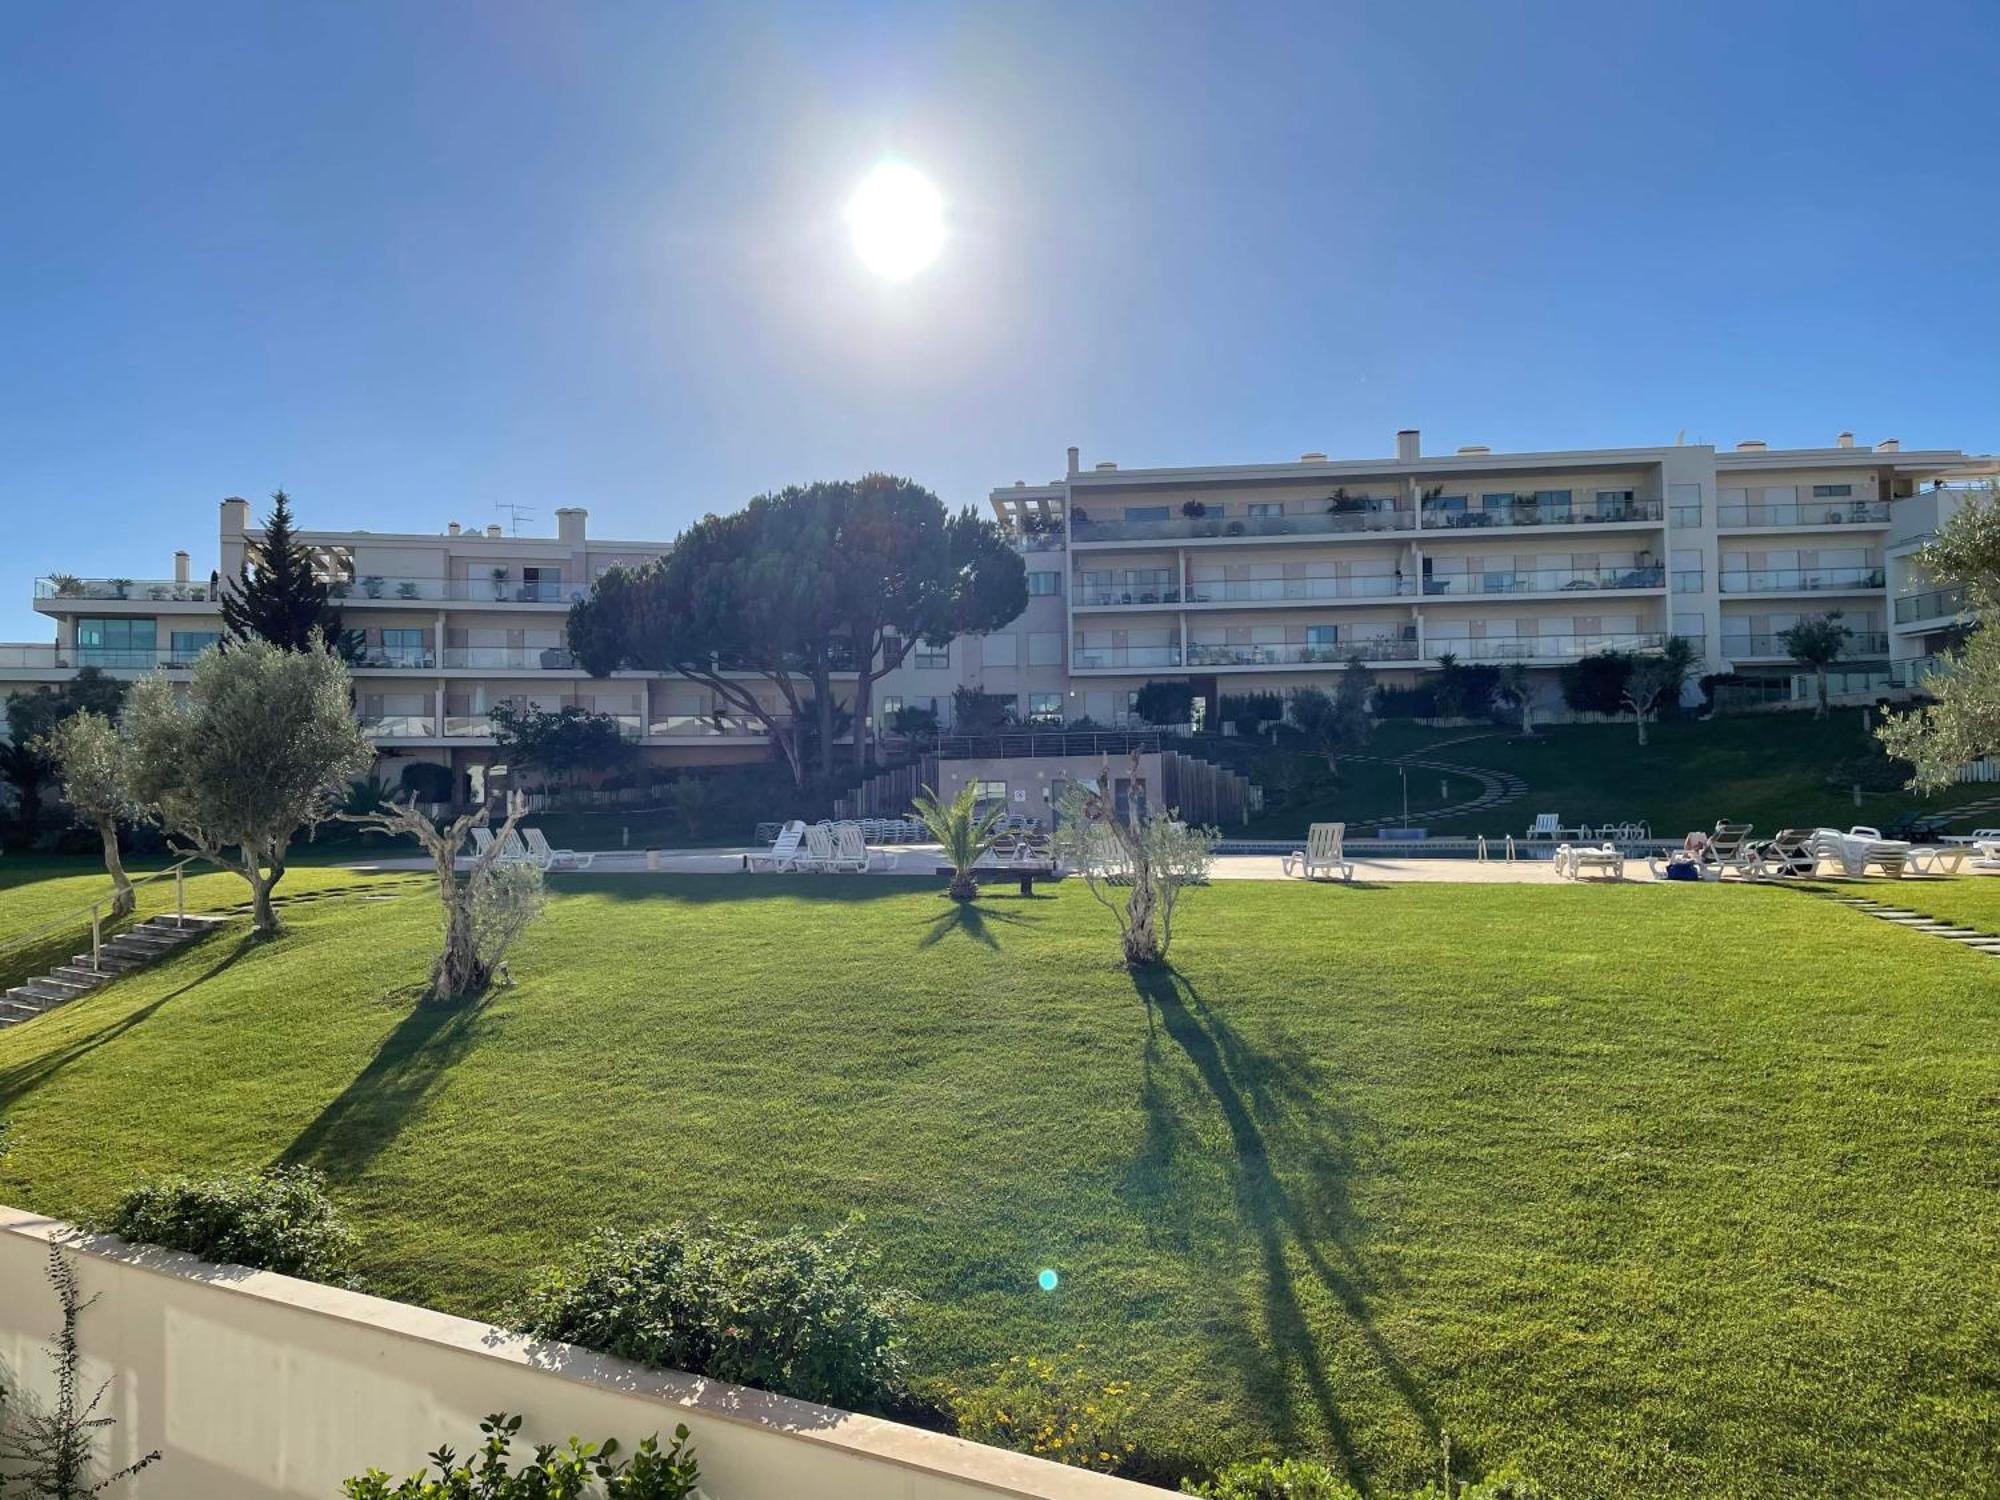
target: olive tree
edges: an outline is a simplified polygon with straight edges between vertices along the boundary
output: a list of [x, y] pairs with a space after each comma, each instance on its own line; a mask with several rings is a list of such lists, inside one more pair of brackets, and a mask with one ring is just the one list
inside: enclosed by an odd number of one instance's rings
[[1056, 856], [1082, 875], [1090, 892], [1119, 921], [1124, 962], [1133, 968], [1164, 963], [1171, 943], [1173, 916], [1183, 888], [1206, 880], [1219, 834], [1214, 830], [1191, 828], [1168, 813], [1147, 817], [1144, 784], [1138, 753], [1132, 755], [1129, 795], [1122, 816], [1116, 806], [1108, 757], [1104, 760], [1097, 787], [1073, 786], [1058, 804], [1059, 821], [1054, 844]]
[[375, 755], [350, 710], [351, 678], [343, 661], [323, 649], [286, 650], [254, 637], [197, 658], [184, 697], [162, 675], [145, 678], [132, 691], [123, 723], [130, 745], [130, 789], [136, 801], [185, 847], [242, 876], [251, 888], [255, 931], [268, 937], [280, 930], [271, 894], [284, 875], [290, 841], [338, 812], [350, 781], [370, 767]]
[[1621, 691], [1621, 703], [1633, 713], [1637, 729], [1637, 743], [1644, 747], [1648, 742], [1648, 724], [1655, 714], [1662, 699], [1671, 689], [1677, 689], [1677, 678], [1673, 665], [1660, 658], [1648, 658], [1634, 662]]
[[507, 798], [505, 817], [497, 836], [460, 869], [460, 852], [473, 829], [487, 826], [491, 809], [486, 805], [441, 824], [418, 810], [414, 794], [404, 803], [384, 802], [376, 812], [345, 815], [345, 820], [389, 834], [413, 837], [430, 856], [444, 913], [445, 946], [434, 968], [427, 999], [444, 1005], [476, 997], [490, 985], [512, 940], [545, 908], [546, 892], [540, 869], [525, 861], [498, 862], [526, 808], [525, 796], [516, 791]]
[[87, 709], [63, 721], [36, 743], [36, 750], [54, 764], [62, 793], [80, 820], [89, 823], [101, 837], [105, 867], [115, 889], [111, 912], [114, 917], [128, 916], [137, 905], [133, 886], [122, 864], [118, 840], [120, 824], [138, 821], [145, 815], [130, 793], [128, 769], [128, 746], [118, 726], [106, 716]]

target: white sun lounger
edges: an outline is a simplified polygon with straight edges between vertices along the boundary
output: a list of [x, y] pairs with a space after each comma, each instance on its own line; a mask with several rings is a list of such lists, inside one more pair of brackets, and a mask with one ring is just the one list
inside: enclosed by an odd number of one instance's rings
[[1557, 849], [1554, 860], [1555, 873], [1560, 877], [1572, 880], [1581, 879], [1586, 870], [1609, 874], [1614, 879], [1624, 879], [1625, 855], [1613, 845], [1608, 842], [1600, 846], [1575, 846], [1565, 843]]
[[883, 861], [882, 869], [894, 869], [899, 858], [897, 854], [885, 852], [871, 854], [866, 845], [862, 828], [856, 823], [839, 823], [833, 827], [834, 847], [832, 870], [845, 873], [865, 873], [870, 869], [872, 861], [878, 858]]
[[1319, 879], [1334, 874], [1344, 881], [1352, 881], [1355, 866], [1344, 858], [1344, 822], [1310, 824], [1306, 847], [1284, 856], [1282, 862], [1283, 873], [1289, 878], [1297, 870], [1305, 879]]
[[1961, 846], [1915, 846], [1910, 849], [1908, 855], [1911, 868], [1919, 875], [1953, 875], [1962, 873], [1969, 851]]
[[745, 857], [745, 869], [749, 871], [787, 872], [798, 870], [802, 842], [805, 834], [805, 823], [795, 820], [785, 824], [768, 851], [750, 854]]
[[558, 867], [575, 870], [587, 869], [594, 862], [595, 852], [580, 854], [573, 850], [552, 848], [544, 832], [540, 828], [530, 827], [521, 830], [530, 858], [545, 871]]

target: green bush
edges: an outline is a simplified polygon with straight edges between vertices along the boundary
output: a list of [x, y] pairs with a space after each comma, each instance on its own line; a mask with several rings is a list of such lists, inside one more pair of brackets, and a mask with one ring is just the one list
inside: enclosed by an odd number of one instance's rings
[[1320, 1462], [1305, 1459], [1261, 1460], [1231, 1464], [1205, 1484], [1184, 1483], [1183, 1492], [1216, 1500], [1360, 1500], [1359, 1494], [1344, 1477]]
[[542, 1274], [513, 1317], [520, 1332], [582, 1345], [651, 1366], [681, 1370], [855, 1410], [883, 1410], [897, 1405], [904, 1370], [897, 1329], [903, 1297], [870, 1282], [874, 1258], [847, 1228], [817, 1235], [801, 1230], [766, 1238], [747, 1226], [675, 1223], [632, 1234], [603, 1229], [586, 1241], [569, 1261]]
[[178, 1176], [144, 1184], [128, 1192], [102, 1227], [128, 1240], [191, 1253], [209, 1261], [262, 1269], [324, 1282], [345, 1282], [351, 1257], [352, 1236], [326, 1191], [323, 1176], [307, 1167], [283, 1167], [250, 1174], [228, 1174], [204, 1180]]
[[448, 768], [435, 762], [413, 761], [401, 767], [400, 786], [404, 796], [414, 795], [422, 802], [451, 802], [455, 799], [457, 776]]
[[1017, 1356], [996, 1368], [989, 1382], [971, 1389], [944, 1388], [943, 1403], [960, 1437], [1103, 1473], [1133, 1475], [1148, 1463], [1132, 1430], [1149, 1397], [1134, 1390], [1130, 1382], [1104, 1379], [1074, 1358], [1064, 1361], [1032, 1355]]
[[654, 1436], [642, 1441], [630, 1459], [618, 1459], [619, 1443], [613, 1438], [600, 1445], [585, 1444], [572, 1437], [567, 1447], [539, 1446], [531, 1461], [516, 1470], [510, 1466], [510, 1449], [522, 1418], [501, 1413], [487, 1418], [479, 1427], [486, 1436], [477, 1455], [461, 1464], [453, 1450], [444, 1446], [429, 1456], [438, 1471], [435, 1479], [421, 1473], [395, 1483], [385, 1471], [375, 1470], [343, 1482], [343, 1494], [350, 1500], [546, 1500], [583, 1495], [595, 1482], [606, 1500], [683, 1500], [696, 1492], [700, 1474], [684, 1425], [677, 1428], [673, 1444], [663, 1452]]

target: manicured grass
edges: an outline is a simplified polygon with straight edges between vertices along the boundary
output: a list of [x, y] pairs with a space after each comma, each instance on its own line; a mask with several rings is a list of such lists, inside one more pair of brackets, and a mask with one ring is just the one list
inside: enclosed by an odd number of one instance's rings
[[[1946, 921], [2000, 935], [2000, 875], [1977, 875], [1931, 880], [1872, 881], [1863, 886], [1848, 881], [1840, 887], [1842, 894], [1859, 894]], [[1996, 973], [1996, 985], [2000, 985], [2000, 973]]]
[[2000, 1057], [1995, 963], [1784, 888], [1217, 886], [1188, 895], [1171, 974], [1136, 981], [1114, 965], [1108, 920], [1079, 887], [954, 910], [928, 889], [889, 880], [573, 878], [512, 959], [517, 982], [476, 1011], [442, 1015], [412, 1006], [438, 927], [427, 897], [301, 906], [281, 943], [244, 948], [227, 935], [0, 1038], [0, 1097], [18, 1144], [0, 1168], [0, 1199], [69, 1215], [98, 1211], [145, 1173], [305, 1160], [322, 1166], [362, 1229], [365, 1275], [384, 1293], [479, 1315], [498, 1311], [534, 1268], [592, 1225], [704, 1214], [821, 1226], [861, 1211], [893, 1277], [924, 1299], [913, 1330], [921, 1372], [967, 1378], [998, 1356], [1087, 1345], [1094, 1364], [1149, 1391], [1150, 1438], [1199, 1458], [1318, 1451], [1379, 1486], [1420, 1478], [1444, 1430], [1470, 1468], [1515, 1459], [1563, 1495], [1989, 1495], [2000, 1434], [2000, 1230], [1993, 1163]]
[[[1513, 772], [1531, 788], [1526, 798], [1496, 810], [1444, 818], [1428, 813], [1439, 804], [1439, 773], [1410, 771], [1411, 816], [1435, 834], [1521, 833], [1539, 811], [1557, 812], [1566, 825], [1632, 820], [1648, 821], [1657, 836], [1675, 838], [1724, 818], [1752, 822], [1761, 835], [1789, 826], [1883, 825], [1910, 808], [1946, 813], [1959, 804], [1992, 797], [1992, 786], [1963, 785], [1926, 798], [1908, 792], [1866, 793], [1857, 808], [1850, 789], [1828, 781], [1830, 770], [1866, 749], [1859, 709], [1844, 709], [1822, 723], [1800, 714], [1730, 716], [1650, 725], [1648, 746], [1641, 748], [1630, 724], [1550, 726], [1525, 739], [1514, 728], [1434, 730], [1397, 722], [1383, 726], [1366, 750], [1371, 756], [1434, 755], [1445, 762]], [[1307, 804], [1273, 808], [1250, 824], [1251, 836], [1293, 837], [1310, 822], [1401, 817], [1401, 784], [1392, 770], [1355, 764], [1341, 790]], [[1448, 778], [1450, 801], [1477, 794], [1469, 778]]]

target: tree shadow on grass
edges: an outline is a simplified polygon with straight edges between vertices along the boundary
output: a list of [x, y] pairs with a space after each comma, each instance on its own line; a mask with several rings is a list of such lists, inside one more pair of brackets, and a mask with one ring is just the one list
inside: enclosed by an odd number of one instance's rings
[[336, 1180], [351, 1180], [396, 1139], [454, 1067], [475, 1046], [485, 1000], [458, 1006], [417, 1003], [382, 1043], [366, 1067], [319, 1114], [280, 1155], [279, 1163], [312, 1165]]
[[900, 897], [940, 887], [941, 881], [928, 874], [899, 873], [858, 875], [742, 873], [579, 873], [561, 874], [552, 888], [564, 895], [594, 894], [620, 901], [661, 901], [686, 905], [802, 898], [837, 903], [854, 903]]
[[924, 949], [935, 946], [950, 934], [957, 932], [992, 949], [998, 950], [998, 940], [988, 928], [988, 923], [1007, 925], [1031, 925], [1039, 922], [1041, 917], [995, 910], [984, 896], [980, 902], [953, 902], [944, 910], [926, 919], [928, 925], [917, 946]]
[[[0, 1108], [19, 1102], [72, 1063], [129, 1033], [171, 1002], [222, 974], [253, 949], [265, 946], [266, 940], [245, 932], [213, 965], [191, 980], [90, 1033], [76, 1037], [49, 1052], [0, 1070]], [[86, 997], [26, 1025], [48, 1024], [50, 1016], [74, 1012], [69, 1008], [89, 1003]]]
[[[1149, 1029], [1141, 1088], [1145, 1141], [1128, 1183], [1152, 1222], [1178, 1241], [1184, 1253], [1199, 1254], [1218, 1227], [1203, 1210], [1204, 1172], [1224, 1177], [1234, 1213], [1220, 1229], [1224, 1245], [1247, 1229], [1261, 1272], [1261, 1320], [1268, 1342], [1244, 1334], [1226, 1341], [1288, 1450], [1301, 1441], [1285, 1389], [1294, 1374], [1304, 1383], [1352, 1484], [1366, 1493], [1366, 1477], [1307, 1308], [1317, 1303], [1322, 1323], [1344, 1320], [1433, 1440], [1440, 1428], [1427, 1393], [1375, 1325], [1369, 1296], [1381, 1279], [1364, 1265], [1354, 1246], [1360, 1222], [1347, 1188], [1353, 1171], [1352, 1122], [1329, 1098], [1330, 1088], [1302, 1059], [1249, 1046], [1179, 971], [1166, 967], [1132, 974], [1133, 984], [1148, 1008]], [[1219, 1164], [1174, 1096], [1177, 1091], [1198, 1110], [1218, 1112], [1228, 1135], [1229, 1159]]]

